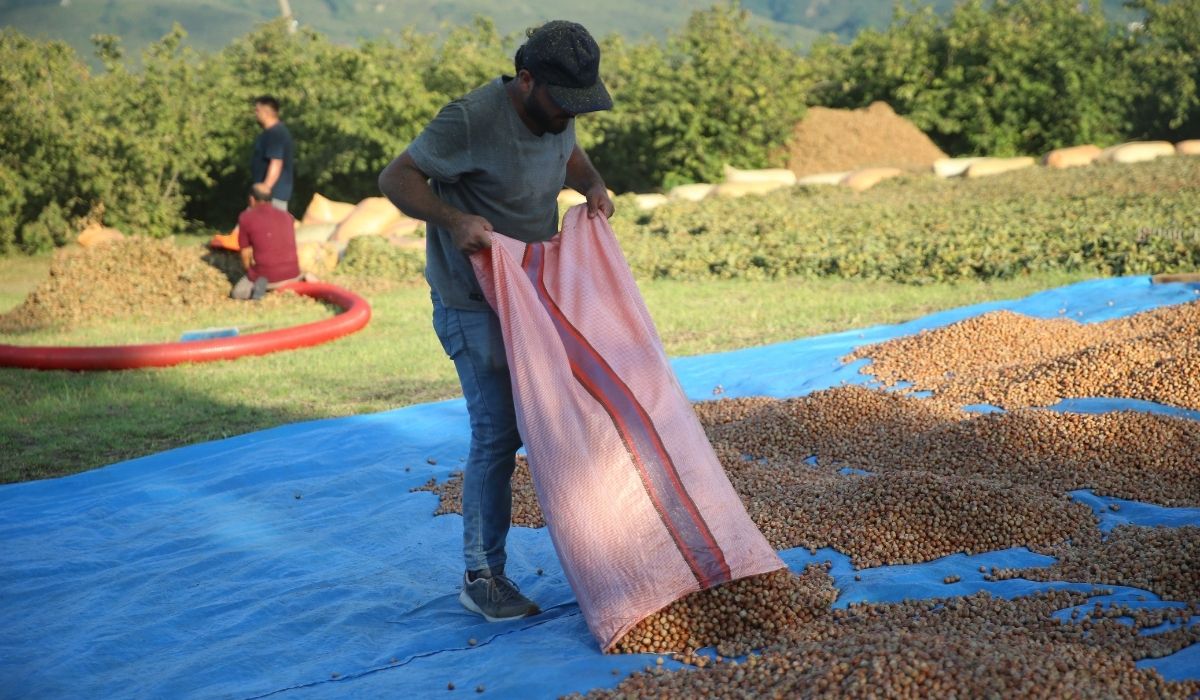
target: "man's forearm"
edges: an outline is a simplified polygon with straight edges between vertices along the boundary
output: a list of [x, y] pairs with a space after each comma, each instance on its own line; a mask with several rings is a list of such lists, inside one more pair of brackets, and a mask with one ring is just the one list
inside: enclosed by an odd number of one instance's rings
[[603, 179], [581, 147], [576, 145], [567, 163], [565, 185], [585, 195], [595, 187], [605, 188], [605, 184]]
[[274, 186], [278, 181], [281, 175], [283, 167], [283, 161], [279, 159], [271, 159], [269, 162], [267, 172], [262, 184], [269, 190], [273, 190]]
[[445, 229], [452, 228], [455, 222], [463, 216], [463, 212], [447, 204], [438, 198], [428, 183], [428, 177], [417, 168], [408, 155], [405, 153], [397, 158], [382, 171], [378, 181], [380, 191], [398, 208], [407, 216], [426, 221]]
[[253, 252], [251, 247], [240, 249], [240, 255], [244, 270], [249, 271], [253, 264]]

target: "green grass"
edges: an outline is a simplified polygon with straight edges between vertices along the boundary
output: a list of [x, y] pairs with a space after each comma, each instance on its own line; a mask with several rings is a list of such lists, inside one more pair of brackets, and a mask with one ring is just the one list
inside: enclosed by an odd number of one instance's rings
[[[317, 347], [229, 361], [136, 371], [81, 373], [0, 368], [0, 395], [7, 397], [0, 414], [0, 483], [65, 475], [172, 448], [298, 421], [373, 412], [456, 396], [459, 390], [452, 364], [444, 356], [429, 323], [429, 294], [424, 284], [413, 283], [360, 290], [374, 308], [371, 324], [357, 334]], [[843, 280], [678, 282], [662, 280], [643, 283], [643, 292], [671, 356], [720, 351], [917, 317], [936, 310], [992, 299], [1011, 298], [1077, 280], [1080, 276], [1047, 274], [1013, 280], [918, 287], [885, 282], [856, 282]], [[0, 311], [15, 305], [45, 274], [47, 259], [0, 258]], [[58, 337], [53, 331], [40, 331], [17, 338], [0, 335], [0, 343], [34, 344]], [[119, 324], [89, 328], [85, 333], [110, 342], [123, 331]], [[311, 312], [301, 308], [297, 321], [310, 320]]]
[[45, 277], [50, 267], [51, 254], [44, 254], [36, 256], [24, 256], [0, 257], [0, 307], [0, 314], [8, 310], [20, 303], [39, 281]]
[[328, 317], [337, 310], [333, 306], [300, 297], [264, 308], [247, 304], [239, 308], [231, 304], [216, 308], [182, 312], [172, 315], [133, 316], [123, 319], [120, 325], [106, 323], [76, 327], [59, 327], [7, 334], [8, 341], [12, 344], [35, 346], [83, 346], [149, 344], [179, 341], [185, 332], [217, 328], [237, 328], [242, 334], [265, 332], [320, 320]]

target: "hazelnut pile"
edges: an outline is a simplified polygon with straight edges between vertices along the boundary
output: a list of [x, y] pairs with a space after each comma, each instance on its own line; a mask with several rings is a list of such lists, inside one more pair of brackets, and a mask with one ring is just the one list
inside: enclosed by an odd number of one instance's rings
[[909, 391], [930, 390], [936, 399], [957, 405], [985, 403], [1007, 408], [1050, 405], [1065, 397], [1126, 397], [1200, 410], [1200, 301], [1154, 309], [1143, 313], [1094, 324], [1080, 324], [1067, 318], [1036, 319], [1005, 311], [981, 315], [941, 328], [858, 348], [844, 359], [848, 361], [870, 358], [872, 362], [862, 370], [891, 387], [902, 381], [912, 382]]
[[[756, 524], [776, 549], [832, 547], [848, 555], [856, 569], [893, 564], [917, 564], [959, 552], [974, 554], [1019, 546], [1043, 549], [1094, 527], [1095, 520], [1089, 507], [1021, 485], [982, 479], [918, 472], [890, 472], [872, 476], [850, 475], [814, 484], [770, 472], [770, 467], [745, 468], [737, 480], [739, 489], [754, 489], [747, 509]], [[769, 491], [769, 482], [776, 478], [781, 490]]]
[[1156, 671], [1136, 668], [1136, 659], [1169, 655], [1200, 638], [1200, 628], [1182, 628], [1151, 636], [1141, 636], [1136, 629], [1113, 619], [1115, 612], [1099, 610], [1063, 623], [1053, 617], [1054, 611], [1085, 603], [1086, 594], [1053, 591], [1010, 601], [981, 593], [964, 597], [885, 604], [862, 604], [828, 612], [815, 621], [789, 628], [786, 638], [741, 661], [722, 660], [701, 669], [670, 670], [655, 666], [630, 676], [615, 688], [591, 691], [588, 698], [667, 698], [682, 697], [745, 698], [996, 697], [1081, 698], [1141, 697], [1186, 698], [1200, 691], [1200, 681], [1166, 682]]
[[[698, 404], [695, 409], [727, 474], [755, 524], [776, 549], [832, 547], [848, 555], [856, 567], [925, 562], [956, 552], [976, 553], [1018, 546], [1060, 555], [1070, 543], [1088, 543], [1104, 551], [1111, 541], [1100, 541], [1092, 509], [1069, 498], [1068, 491], [1086, 488], [1100, 494], [1175, 506], [1200, 506], [1200, 425], [1195, 421], [1137, 412], [1082, 415], [1023, 408], [1009, 413], [975, 414], [935, 402], [857, 386], [846, 386], [788, 400], [760, 398], [726, 399]], [[1100, 583], [1135, 585], [1158, 592], [1149, 580], [1187, 579], [1195, 547], [1149, 549], [1137, 576], [1075, 578]], [[658, 634], [621, 641], [618, 650], [678, 651], [713, 642], [694, 636], [693, 627], [664, 626], [657, 617], [647, 622]], [[525, 461], [520, 459], [514, 481], [514, 524], [538, 527], [544, 524]], [[440, 493], [439, 513], [460, 511], [461, 475], [441, 484], [432, 481], [421, 489]], [[769, 620], [769, 614], [747, 607], [745, 620]], [[751, 579], [742, 585], [765, 586], [764, 580]], [[676, 604], [694, 605], [696, 594]]]
[[1050, 567], [1026, 569], [1000, 569], [992, 576], [996, 579], [1021, 578], [1043, 581], [1074, 581], [1134, 587], [1150, 591], [1167, 600], [1200, 603], [1200, 526], [1170, 527], [1143, 527], [1121, 524], [1103, 538], [1094, 532], [1081, 539], [1060, 544], [1049, 552], [1058, 560]]
[[[712, 443], [735, 486], [750, 505], [793, 481], [845, 483], [839, 470], [847, 467], [881, 476], [922, 472], [968, 480], [1039, 489], [1047, 497], [1061, 498], [1070, 490], [1089, 488], [1103, 494], [1173, 506], [1200, 506], [1200, 437], [1200, 423], [1193, 420], [1129, 411], [1093, 415], [1062, 413], [1039, 409], [1021, 409], [1007, 413], [974, 414], [928, 401], [851, 385], [814, 393], [806, 397], [757, 404], [757, 408], [747, 410], [745, 400], [719, 401], [697, 407]], [[737, 404], [728, 408], [741, 419], [727, 421], [720, 416], [726, 402]], [[756, 477], [762, 488], [753, 487]]]
[[[810, 565], [800, 576], [786, 570], [740, 579], [687, 596], [642, 620], [619, 640], [610, 651], [620, 653], [675, 652], [694, 657], [696, 650], [705, 647], [716, 647], [719, 655], [739, 656], [782, 639], [788, 630], [809, 623], [826, 614], [837, 596], [832, 579], [823, 567]], [[707, 665], [705, 657], [695, 656], [697, 665]]]

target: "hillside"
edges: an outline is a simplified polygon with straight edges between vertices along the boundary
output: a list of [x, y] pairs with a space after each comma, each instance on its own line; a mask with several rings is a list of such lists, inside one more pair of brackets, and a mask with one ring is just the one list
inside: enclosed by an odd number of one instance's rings
[[[759, 16], [784, 25], [803, 26], [819, 34], [828, 33], [835, 34], [841, 41], [849, 41], [861, 31], [868, 28], [881, 29], [887, 26], [892, 16], [896, 0], [742, 0], [743, 7]], [[1126, 22], [1136, 19], [1137, 15], [1123, 6], [1123, 0], [1102, 0], [1101, 6], [1108, 17]], [[917, 4], [932, 5], [939, 14], [946, 14], [960, 0], [925, 0]]]
[[[362, 38], [398, 35], [409, 27], [429, 34], [443, 31], [446, 26], [465, 24], [478, 15], [492, 18], [502, 33], [513, 33], [552, 18], [570, 18], [582, 23], [599, 36], [616, 33], [628, 38], [661, 37], [683, 26], [691, 12], [711, 6], [716, 0], [678, 0], [654, 2], [619, 0], [598, 3], [591, 0], [447, 0], [431, 4], [422, 0], [289, 0], [294, 15], [302, 25], [316, 29], [335, 41], [350, 43]], [[164, 35], [177, 20], [188, 31], [193, 47], [215, 51], [262, 21], [279, 16], [278, 0], [140, 0], [136, 3], [113, 0], [0, 0], [0, 27], [14, 27], [34, 37], [66, 40], [85, 58], [92, 59], [91, 35], [98, 33], [121, 35], [130, 55], [136, 56], [142, 47]], [[885, 28], [893, 15], [894, 0], [742, 0], [742, 5], [763, 25], [795, 46], [806, 47], [822, 34], [832, 34], [847, 42], [865, 28]], [[1125, 22], [1137, 16], [1122, 6], [1122, 0], [1102, 0], [1107, 15]], [[957, 0], [927, 0], [939, 13], [947, 12]]]
[[[395, 36], [410, 28], [427, 33], [441, 32], [448, 26], [465, 24], [477, 16], [491, 17], [502, 34], [517, 32], [552, 18], [568, 18], [586, 25], [597, 37], [616, 33], [628, 38], [661, 37], [682, 27], [692, 12], [712, 6], [714, 0], [675, 0], [669, 3], [651, 3], [634, 0], [610, 0], [602, 4], [589, 0], [449, 0], [432, 4], [423, 0], [290, 0], [291, 10], [301, 25], [318, 30], [335, 41], [350, 43], [363, 38]], [[135, 3], [112, 0], [0, 0], [0, 24], [39, 38], [67, 40], [84, 58], [92, 58], [91, 35], [99, 33], [120, 35], [130, 54], [135, 56], [143, 46], [163, 36], [177, 20], [188, 32], [193, 47], [216, 51], [258, 23], [279, 16], [280, 10], [277, 0], [146, 0]], [[795, 45], [807, 46], [820, 34], [800, 24], [775, 21], [755, 12], [759, 23]]]

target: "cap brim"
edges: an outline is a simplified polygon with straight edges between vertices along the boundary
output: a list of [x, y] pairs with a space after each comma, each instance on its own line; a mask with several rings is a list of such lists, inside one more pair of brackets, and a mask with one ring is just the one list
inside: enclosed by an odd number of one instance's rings
[[613, 104], [612, 99], [602, 81], [598, 80], [594, 85], [584, 88], [575, 88], [553, 85], [547, 85], [549, 94], [555, 103], [562, 109], [576, 115], [592, 112], [608, 110], [612, 108]]

